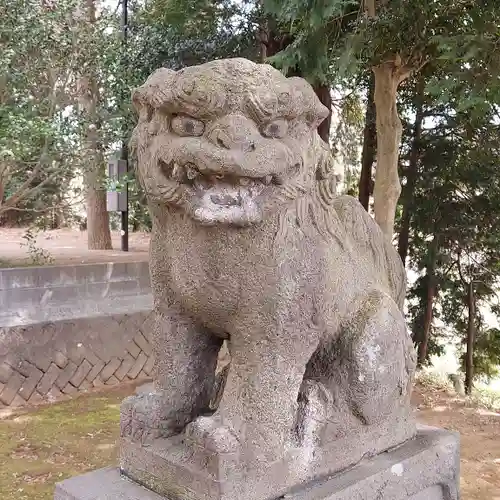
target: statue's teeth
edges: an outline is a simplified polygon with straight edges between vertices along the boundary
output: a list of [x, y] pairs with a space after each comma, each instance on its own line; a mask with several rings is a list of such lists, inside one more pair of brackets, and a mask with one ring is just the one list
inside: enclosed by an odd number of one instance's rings
[[251, 184], [252, 181], [247, 177], [240, 177], [239, 182], [239, 184], [243, 186], [247, 186]]
[[271, 184], [272, 180], [272, 175], [268, 175], [264, 177], [264, 183], [267, 185]]
[[186, 171], [188, 179], [191, 180], [195, 179], [199, 174], [199, 173], [193, 166], [189, 165], [187, 166], [186, 167]]
[[185, 174], [183, 167], [175, 163], [173, 167], [171, 176], [174, 180], [179, 181], [179, 182], [183, 180], [184, 176], [184, 172]]

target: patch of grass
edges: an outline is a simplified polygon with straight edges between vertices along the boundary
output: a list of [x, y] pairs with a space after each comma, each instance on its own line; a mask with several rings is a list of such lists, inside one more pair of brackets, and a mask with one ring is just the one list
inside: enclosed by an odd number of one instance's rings
[[[125, 395], [122, 390], [104, 394], [91, 394], [69, 401], [29, 411], [20, 411], [0, 420], [0, 491], [2, 500], [53, 500], [55, 483], [72, 476], [91, 470], [116, 463], [116, 444], [119, 431], [119, 406]], [[133, 389], [127, 388], [129, 394]]]
[[472, 395], [467, 398], [473, 405], [482, 407], [486, 409], [496, 411], [500, 411], [500, 391], [488, 388], [476, 388], [472, 391]]
[[450, 381], [446, 376], [425, 369], [421, 369], [416, 371], [415, 378], [415, 383], [425, 388], [441, 391], [453, 391], [453, 386]]
[[493, 389], [486, 387], [475, 387], [471, 395], [467, 396], [457, 394], [451, 382], [445, 375], [436, 373], [429, 370], [422, 369], [416, 372], [415, 383], [422, 388], [422, 393], [424, 397], [433, 392], [445, 392], [463, 401], [467, 406], [474, 407], [478, 407], [494, 411], [500, 411], [500, 391], [497, 389]]
[[18, 268], [33, 267], [37, 267], [40, 265], [35, 263], [28, 259], [24, 259], [10, 260], [0, 259], [0, 269], [11, 268]]

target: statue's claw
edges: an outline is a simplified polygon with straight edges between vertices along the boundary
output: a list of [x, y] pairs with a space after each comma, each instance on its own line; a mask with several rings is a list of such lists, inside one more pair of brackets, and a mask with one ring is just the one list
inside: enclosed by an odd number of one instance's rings
[[208, 417], [199, 417], [187, 426], [185, 432], [187, 439], [197, 445], [206, 449], [220, 453], [235, 453], [239, 448], [239, 442], [235, 431], [229, 427], [222, 424], [221, 419], [215, 415]]
[[120, 418], [120, 435], [145, 445], [151, 444], [154, 440], [160, 437], [168, 437], [178, 433], [180, 429], [170, 420], [164, 418], [164, 403], [160, 393], [149, 393], [129, 397], [124, 400], [121, 407]]

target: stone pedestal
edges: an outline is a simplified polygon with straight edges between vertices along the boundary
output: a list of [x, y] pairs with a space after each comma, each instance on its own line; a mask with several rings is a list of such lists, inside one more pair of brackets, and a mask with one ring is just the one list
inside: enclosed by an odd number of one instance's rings
[[[457, 434], [429, 427], [420, 427], [416, 437], [397, 448], [362, 461], [343, 471], [320, 480], [316, 480], [287, 491], [281, 498], [291, 500], [459, 500], [459, 438]], [[152, 492], [121, 476], [117, 468], [107, 468], [59, 483], [56, 488], [55, 500], [163, 500], [167, 498]], [[163, 478], [171, 484], [168, 500], [186, 499], [199, 500], [205, 497], [196, 492], [196, 476], [191, 477], [193, 489], [188, 488], [182, 477], [178, 478], [171, 476]], [[261, 478], [263, 482], [275, 482], [278, 478], [268, 475]], [[258, 496], [253, 500], [270, 500], [270, 498]], [[237, 495], [230, 500], [240, 500]]]

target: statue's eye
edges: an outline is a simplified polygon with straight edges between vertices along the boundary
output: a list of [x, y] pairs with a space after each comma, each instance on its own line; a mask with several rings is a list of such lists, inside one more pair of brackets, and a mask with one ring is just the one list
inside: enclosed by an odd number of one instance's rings
[[285, 120], [276, 120], [268, 123], [264, 126], [262, 130], [262, 134], [267, 137], [274, 138], [282, 138], [286, 135], [288, 128], [288, 124]]
[[172, 117], [171, 126], [173, 132], [180, 136], [201, 136], [203, 133], [205, 128], [205, 124], [201, 121], [191, 117], [182, 115], [176, 115]]

